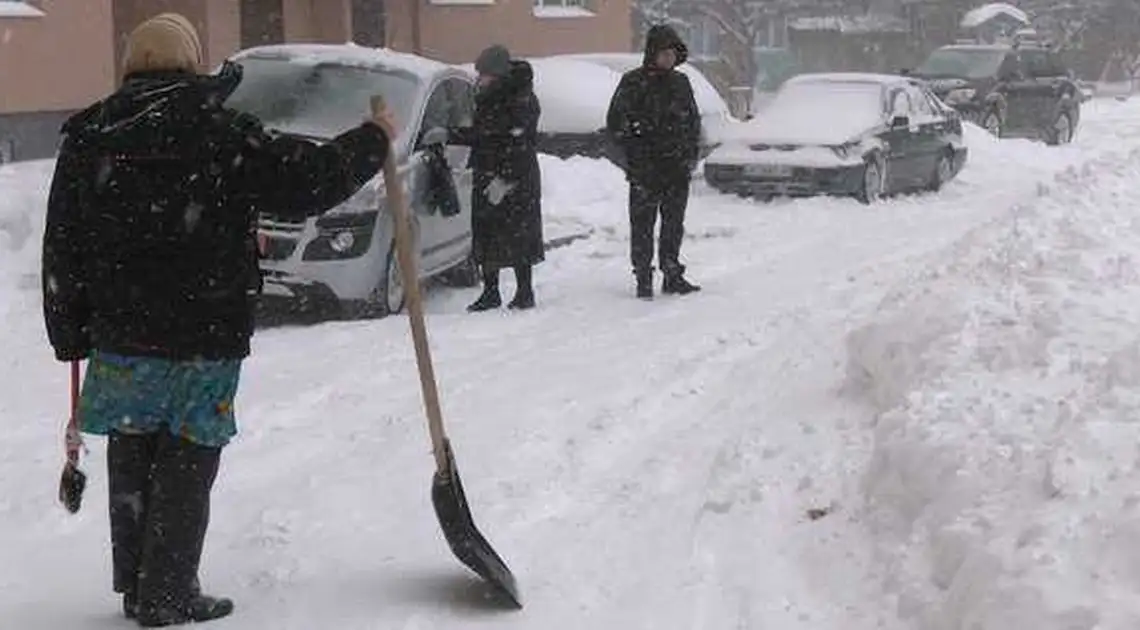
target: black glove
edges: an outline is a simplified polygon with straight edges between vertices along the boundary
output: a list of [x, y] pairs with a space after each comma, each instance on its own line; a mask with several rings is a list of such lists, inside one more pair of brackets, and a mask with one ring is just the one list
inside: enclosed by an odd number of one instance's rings
[[222, 99], [228, 98], [241, 82], [243, 77], [243, 69], [241, 65], [229, 60], [225, 60], [216, 77], [221, 94]]
[[55, 356], [58, 361], [63, 362], [82, 361], [90, 357], [91, 349], [84, 347], [69, 347], [67, 348], [55, 348]]

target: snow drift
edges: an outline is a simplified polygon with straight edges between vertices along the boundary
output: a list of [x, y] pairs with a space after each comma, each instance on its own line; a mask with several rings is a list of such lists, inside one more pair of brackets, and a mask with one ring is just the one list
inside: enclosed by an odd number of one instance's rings
[[933, 630], [1003, 630], [1014, 627], [1048, 630], [1123, 630], [1140, 626], [1140, 605], [1134, 595], [1140, 587], [1140, 448], [1140, 227], [1135, 210], [1140, 204], [1140, 152], [1102, 158], [1061, 174], [1029, 203], [1012, 208], [1005, 216], [970, 233], [908, 282], [887, 295], [873, 321], [849, 334], [848, 386], [866, 395], [878, 408], [874, 452], [864, 480], [869, 524], [892, 577], [886, 587], [897, 599], [898, 613], [914, 627]]
[[[39, 259], [47, 197], [54, 160], [41, 160], [0, 166], [0, 294], [6, 297], [0, 301], [0, 317], [17, 310], [17, 302], [21, 302], [28, 289], [39, 289]], [[38, 300], [38, 292], [33, 298]], [[16, 289], [25, 289], [18, 293]]]

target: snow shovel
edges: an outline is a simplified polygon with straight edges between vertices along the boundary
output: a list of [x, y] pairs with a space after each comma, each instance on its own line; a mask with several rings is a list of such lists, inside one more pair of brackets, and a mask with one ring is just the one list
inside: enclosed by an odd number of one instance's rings
[[[395, 147], [391, 146], [383, 170], [388, 206], [394, 214], [396, 252], [406, 291], [406, 302], [424, 403], [436, 466], [431, 489], [432, 502], [443, 533], [452, 551], [458, 559], [510, 600], [516, 608], [523, 608], [513, 574], [475, 525], [462, 485], [452, 449], [444, 430], [442, 414], [424, 318], [422, 300], [415, 260], [409, 213], [404, 187], [397, 169]], [[382, 96], [374, 96], [371, 103], [374, 113], [385, 109]]]
[[70, 390], [70, 414], [65, 435], [65, 440], [67, 459], [61, 477], [59, 488], [59, 500], [70, 513], [77, 513], [81, 505], [83, 493], [86, 487], [87, 477], [78, 467], [80, 450], [84, 444], [78, 428], [77, 415], [79, 395], [80, 367], [78, 361], [71, 361]]

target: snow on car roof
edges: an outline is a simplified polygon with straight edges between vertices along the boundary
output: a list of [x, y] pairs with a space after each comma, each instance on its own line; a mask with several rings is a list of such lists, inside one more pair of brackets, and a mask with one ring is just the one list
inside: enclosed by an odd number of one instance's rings
[[431, 77], [449, 70], [452, 66], [424, 57], [383, 48], [372, 48], [349, 43], [340, 45], [332, 44], [285, 44], [254, 47], [240, 51], [234, 58], [238, 59], [251, 55], [268, 55], [285, 57], [292, 60], [309, 59], [316, 61], [327, 61], [352, 66], [375, 68], [388, 68], [402, 70], [421, 77]]
[[1008, 3], [997, 2], [984, 5], [973, 9], [964, 16], [960, 24], [964, 28], [974, 28], [991, 20], [998, 16], [1003, 15], [1025, 24], [1030, 24], [1030, 18], [1024, 11]]

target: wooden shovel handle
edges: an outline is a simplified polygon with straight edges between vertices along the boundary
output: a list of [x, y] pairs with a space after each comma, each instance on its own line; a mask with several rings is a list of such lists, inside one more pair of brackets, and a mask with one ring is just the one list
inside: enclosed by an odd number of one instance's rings
[[[446, 451], [446, 440], [439, 397], [426, 328], [416, 258], [413, 252], [414, 243], [405, 189], [396, 164], [397, 157], [395, 143], [390, 142], [388, 155], [383, 168], [388, 207], [394, 219], [396, 253], [406, 292], [406, 303], [416, 356], [422, 394], [437, 471], [444, 472], [448, 469], [448, 459]], [[378, 113], [384, 109], [383, 96], [374, 96], [371, 100], [372, 111]]]

